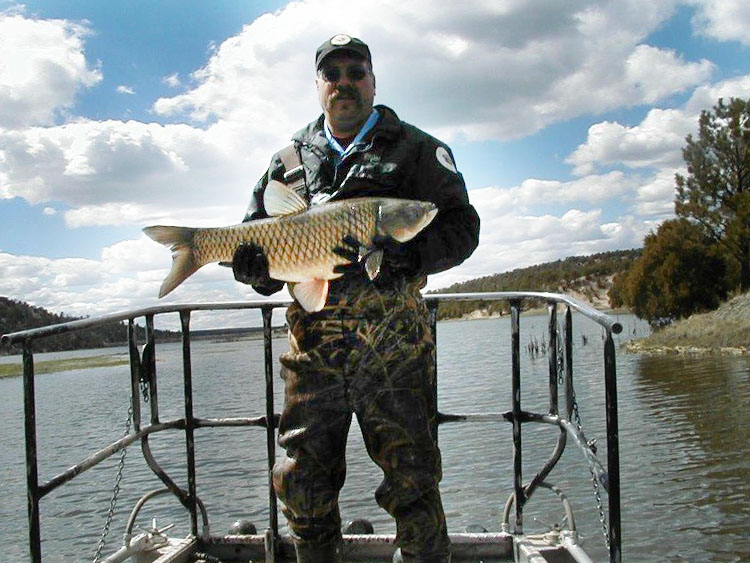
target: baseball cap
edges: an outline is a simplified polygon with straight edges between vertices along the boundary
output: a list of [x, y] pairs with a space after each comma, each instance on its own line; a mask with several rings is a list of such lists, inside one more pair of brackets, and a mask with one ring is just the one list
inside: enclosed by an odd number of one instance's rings
[[322, 44], [316, 51], [316, 69], [319, 69], [322, 62], [327, 56], [335, 52], [344, 50], [352, 52], [367, 60], [371, 64], [371, 56], [370, 51], [367, 45], [359, 39], [350, 36], [345, 34], [337, 34]]

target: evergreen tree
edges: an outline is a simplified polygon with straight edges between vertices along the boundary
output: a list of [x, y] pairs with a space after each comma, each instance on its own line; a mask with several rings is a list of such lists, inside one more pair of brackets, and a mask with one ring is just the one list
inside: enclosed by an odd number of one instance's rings
[[700, 227], [684, 219], [675, 219], [662, 223], [656, 234], [650, 233], [644, 240], [643, 254], [633, 265], [624, 280], [624, 284], [617, 285], [625, 300], [636, 315], [653, 323], [657, 320], [683, 318], [695, 313], [715, 309], [727, 297], [728, 289], [725, 260]]
[[687, 165], [688, 175], [676, 175], [677, 193], [675, 204], [676, 214], [697, 224], [711, 241], [722, 245], [737, 266], [741, 291], [750, 290], [750, 100], [731, 98], [727, 105], [721, 98], [711, 112], [703, 111], [700, 116], [698, 138], [694, 139], [690, 134], [686, 139], [687, 143], [683, 150], [683, 157]]

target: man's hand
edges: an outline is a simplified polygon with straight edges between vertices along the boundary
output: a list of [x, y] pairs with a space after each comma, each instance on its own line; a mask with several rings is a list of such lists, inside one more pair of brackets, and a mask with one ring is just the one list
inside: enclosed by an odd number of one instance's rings
[[334, 248], [333, 252], [349, 261], [349, 264], [336, 266], [334, 272], [350, 275], [360, 274], [374, 267], [372, 262], [368, 263], [375, 256], [382, 255], [382, 261], [376, 258], [378, 272], [376, 278], [378, 282], [387, 283], [401, 277], [408, 277], [418, 274], [420, 267], [418, 257], [408, 246], [388, 236], [382, 235], [376, 235], [373, 239], [371, 248], [365, 249], [358, 239], [351, 235], [346, 235], [342, 240], [342, 245]]
[[408, 243], [402, 243], [386, 235], [376, 235], [373, 239], [373, 244], [384, 252], [383, 257], [380, 276], [378, 277], [383, 284], [389, 284], [398, 279], [414, 277], [420, 273], [421, 267], [421, 261], [418, 253], [413, 245]]
[[344, 265], [338, 265], [334, 267], [334, 272], [346, 275], [356, 275], [364, 272], [364, 261], [367, 255], [361, 255], [360, 250], [362, 246], [358, 239], [351, 235], [345, 235], [342, 240], [341, 245], [333, 248], [333, 252], [349, 261], [349, 263]]
[[268, 261], [261, 247], [254, 243], [244, 243], [236, 249], [233, 257], [232, 266], [233, 273], [236, 281], [247, 284], [262, 286], [267, 286], [272, 280], [269, 275], [268, 270]]

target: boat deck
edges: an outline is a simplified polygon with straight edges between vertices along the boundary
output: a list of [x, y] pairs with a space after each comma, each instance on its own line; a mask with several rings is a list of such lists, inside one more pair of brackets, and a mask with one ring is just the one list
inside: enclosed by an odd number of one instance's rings
[[[562, 533], [553, 533], [516, 537], [507, 533], [477, 533], [451, 534], [453, 562], [496, 563], [512, 561], [520, 563], [587, 563], [591, 561], [572, 537]], [[293, 546], [288, 538], [282, 536], [277, 543], [274, 557], [269, 556], [273, 551], [267, 548], [269, 539], [267, 535], [228, 535], [223, 537], [213, 536], [204, 541], [191, 537], [179, 540], [170, 540], [170, 545], [157, 552], [140, 555], [139, 563], [215, 563], [219, 561], [223, 563], [279, 563], [296, 561]], [[375, 535], [352, 534], [344, 536], [343, 555], [344, 562], [379, 563], [392, 563], [394, 550], [394, 535]], [[107, 559], [106, 563], [116, 563], [120, 560], [117, 556]]]

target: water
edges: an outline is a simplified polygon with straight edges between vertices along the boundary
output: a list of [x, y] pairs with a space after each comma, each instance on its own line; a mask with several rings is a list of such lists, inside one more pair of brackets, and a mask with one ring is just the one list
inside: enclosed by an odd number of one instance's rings
[[[750, 561], [750, 446], [746, 437], [746, 420], [750, 407], [750, 359], [743, 357], [648, 357], [617, 352], [621, 456], [624, 561]], [[40, 481], [47, 480], [123, 434], [127, 415], [129, 370], [128, 366], [71, 371], [36, 378]], [[444, 460], [443, 499], [451, 532], [475, 523], [497, 531], [512, 484], [512, 447], [509, 423], [441, 425], [440, 442]], [[496, 319], [438, 324], [439, 398], [442, 413], [504, 412], [510, 409], [509, 319]], [[236, 518], [250, 518], [262, 530], [268, 523], [265, 430], [260, 428], [197, 429], [196, 434], [198, 492], [208, 510], [213, 532], [224, 533]], [[44, 561], [91, 561], [105, 520], [118, 463], [118, 454], [42, 500], [41, 517]], [[241, 417], [262, 414], [264, 390], [261, 341], [193, 342], [194, 413], [200, 417]], [[6, 562], [28, 560], [23, 441], [22, 379], [0, 379], [0, 499], [0, 530]], [[584, 318], [574, 316], [575, 385], [586, 436], [598, 438], [604, 460], [604, 396], [601, 329]], [[549, 479], [569, 496], [585, 547], [595, 560], [607, 560], [588, 468], [577, 448], [571, 443]], [[348, 475], [341, 502], [343, 520], [367, 516], [380, 534], [396, 531], [392, 521], [374, 502], [373, 494], [381, 479], [380, 472], [367, 457], [357, 426], [353, 424], [348, 446]], [[524, 349], [532, 336], [540, 341], [546, 329], [546, 317], [522, 316], [523, 409], [541, 411], [547, 409], [547, 357], [531, 357]], [[143, 492], [163, 487], [142, 461], [139, 448], [131, 447], [106, 552], [119, 546], [129, 512]], [[177, 343], [157, 346], [161, 420], [182, 416], [181, 349]], [[524, 425], [524, 478], [531, 478], [552, 450], [558, 433], [553, 427]], [[177, 431], [151, 437], [155, 458], [185, 488], [184, 440]], [[172, 497], [158, 497], [146, 505], [138, 521], [144, 527], [158, 514], [160, 524], [176, 523], [175, 535], [188, 532], [186, 513]], [[541, 530], [563, 517], [551, 493], [541, 490], [531, 500], [525, 510], [526, 531]], [[646, 331], [632, 316], [623, 316], [625, 330], [615, 343]], [[287, 348], [284, 338], [274, 340], [274, 357]], [[281, 406], [281, 380], [275, 378], [276, 410]]]

